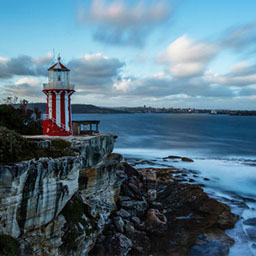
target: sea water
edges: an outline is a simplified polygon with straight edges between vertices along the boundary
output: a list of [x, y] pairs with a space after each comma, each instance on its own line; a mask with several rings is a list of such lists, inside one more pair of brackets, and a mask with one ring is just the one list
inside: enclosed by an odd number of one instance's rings
[[[256, 117], [198, 114], [73, 114], [73, 120], [100, 120], [100, 124], [99, 128], [101, 133], [111, 133], [119, 135], [115, 146], [115, 152], [120, 153], [129, 160], [138, 159], [154, 160], [155, 165], [163, 166], [168, 165], [189, 170], [200, 173], [193, 178], [196, 182], [205, 186], [204, 189], [210, 196], [228, 204], [233, 212], [239, 215], [240, 219], [234, 228], [226, 232], [235, 240], [235, 244], [231, 247], [230, 256], [252, 255], [256, 255], [256, 241], [251, 240], [246, 233], [246, 228], [254, 228], [256, 234], [256, 226], [249, 226], [243, 225], [243, 220], [256, 217]], [[183, 162], [175, 160], [164, 160], [163, 158], [169, 155], [176, 155], [192, 158], [195, 162]]]

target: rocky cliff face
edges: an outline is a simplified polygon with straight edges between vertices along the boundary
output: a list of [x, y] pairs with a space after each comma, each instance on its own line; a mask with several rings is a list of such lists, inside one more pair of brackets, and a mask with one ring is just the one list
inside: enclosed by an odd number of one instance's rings
[[[0, 165], [0, 254], [9, 255], [52, 255], [61, 256], [72, 255], [76, 256], [85, 255], [116, 255], [120, 256], [133, 255], [212, 255], [227, 255], [233, 240], [225, 234], [225, 229], [232, 228], [237, 220], [237, 216], [231, 213], [229, 207], [208, 197], [198, 185], [182, 184], [185, 173], [180, 170], [169, 168], [152, 168], [136, 169], [124, 162], [120, 163], [122, 155], [112, 153], [114, 145], [114, 135], [100, 135], [92, 137], [66, 137], [71, 147], [67, 152], [71, 152], [71, 156], [56, 158], [44, 157], [7, 165]], [[38, 148], [49, 148], [55, 142], [39, 140], [35, 142]], [[4, 243], [9, 243], [9, 251], [2, 250]], [[13, 236], [15, 240], [7, 235]]]
[[10, 165], [0, 165], [0, 233], [7, 234], [17, 238], [21, 245], [19, 251], [21, 255], [84, 255], [93, 247], [97, 236], [102, 230], [111, 212], [115, 207], [115, 202], [118, 197], [122, 173], [120, 166], [121, 155], [111, 154], [114, 146], [114, 138], [111, 134], [92, 137], [75, 137], [65, 138], [72, 143], [72, 147], [77, 154], [76, 156], [68, 156], [54, 159], [45, 157], [17, 163]]
[[168, 255], [177, 256], [206, 256], [228, 255], [229, 249], [234, 241], [225, 234], [225, 229], [232, 228], [237, 220], [238, 216], [230, 212], [230, 208], [226, 205], [208, 197], [201, 187], [195, 184], [181, 183], [176, 178], [176, 174], [184, 175], [183, 171], [172, 168], [151, 168], [135, 169], [127, 163], [122, 163], [124, 171], [127, 176], [121, 187], [119, 199], [117, 202], [117, 210], [112, 215], [102, 234], [98, 239], [95, 247], [90, 253], [91, 256], [113, 256], [111, 255], [122, 256], [126, 255], [133, 256], [143, 255], [162, 256]]

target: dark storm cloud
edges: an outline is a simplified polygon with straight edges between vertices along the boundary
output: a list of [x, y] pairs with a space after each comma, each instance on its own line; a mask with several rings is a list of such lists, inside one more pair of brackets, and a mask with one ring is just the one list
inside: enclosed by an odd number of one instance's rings
[[39, 59], [35, 59], [29, 56], [23, 55], [20, 56], [12, 58], [4, 58], [0, 57], [0, 78], [4, 79], [9, 78], [11, 78], [16, 75], [23, 76], [46, 76], [47, 74], [47, 68], [48, 68], [46, 64], [50, 62], [53, 58], [50, 56]]
[[221, 43], [223, 47], [228, 48], [234, 49], [239, 51], [255, 45], [256, 35], [256, 23], [250, 23], [252, 24], [248, 24], [237, 26], [235, 26], [226, 30], [223, 36], [222, 35]]
[[101, 89], [107, 86], [111, 86], [113, 83], [113, 79], [117, 79], [119, 71], [126, 63], [120, 61], [119, 59], [106, 57], [101, 54], [94, 54], [92, 55], [86, 55], [83, 57], [78, 59], [74, 59], [68, 63], [68, 67], [72, 70], [71, 74], [71, 78], [72, 82], [76, 83], [78, 88], [83, 89], [87, 88], [96, 90]]
[[256, 88], [243, 88], [240, 92], [240, 94], [238, 95], [243, 96], [256, 96]]
[[134, 6], [129, 6], [126, 1], [113, 1], [109, 4], [104, 0], [93, 0], [87, 16], [82, 7], [78, 11], [78, 19], [80, 23], [84, 23], [89, 22], [95, 26], [94, 39], [105, 43], [114, 44], [134, 46], [143, 46], [147, 37], [154, 28], [168, 19], [171, 15], [171, 5], [166, 1], [156, 1], [146, 7], [146, 1], [140, 1]]
[[[99, 54], [86, 55], [80, 58], [71, 60], [67, 65], [72, 71], [71, 74], [71, 82], [75, 83], [76, 87], [81, 93], [84, 91], [94, 92], [98, 91], [102, 93], [103, 91], [108, 92], [103, 88], [111, 88], [114, 79], [118, 79], [120, 69], [126, 64], [115, 58], [110, 58], [98, 53]], [[13, 94], [22, 95], [33, 96], [41, 90], [41, 83], [40, 79], [28, 78], [32, 76], [47, 76], [47, 70], [51, 64], [50, 63], [50, 59], [46, 57], [35, 59], [28, 56], [18, 56], [20, 57], [8, 59], [1, 57], [0, 60], [0, 78], [6, 79], [11, 78], [14, 76], [19, 76], [24, 77], [15, 82], [5, 83], [4, 87], [6, 91]]]
[[11, 94], [20, 96], [33, 97], [38, 96], [39, 92], [41, 92], [41, 88], [34, 86], [30, 84], [24, 83], [26, 84], [13, 85], [15, 84], [9, 85], [8, 85], [5, 87], [7, 92]]
[[42, 89], [41, 86], [41, 80], [37, 78], [30, 78], [26, 77], [20, 79], [14, 83], [6, 83], [2, 85], [4, 93], [7, 97], [8, 94], [8, 96], [12, 95], [26, 97], [36, 97], [41, 96], [40, 93]]
[[256, 84], [256, 65], [249, 65], [243, 62], [241, 62], [232, 67], [232, 68], [230, 72], [223, 74], [206, 74], [204, 78], [207, 82], [214, 84], [222, 85], [224, 86], [245, 87], [251, 85]]
[[122, 93], [126, 95], [131, 95], [145, 97], [163, 98], [167, 96], [178, 95], [182, 94], [193, 97], [198, 97], [196, 96], [205, 97], [232, 97], [236, 94], [229, 88], [224, 86], [218, 85], [214, 86], [207, 82], [199, 78], [197, 80], [181, 78], [177, 79], [173, 79], [164, 77], [150, 77], [143, 79], [134, 79], [130, 81], [130, 89], [128, 89], [124, 92], [118, 92], [119, 94]]

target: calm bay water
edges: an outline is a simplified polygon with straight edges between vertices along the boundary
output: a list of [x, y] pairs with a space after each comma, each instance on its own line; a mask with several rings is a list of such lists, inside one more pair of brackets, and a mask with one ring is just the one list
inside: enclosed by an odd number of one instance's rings
[[[226, 232], [236, 241], [230, 252], [230, 256], [255, 255], [254, 243], [256, 248], [256, 241], [250, 240], [246, 234], [247, 226], [243, 225], [243, 219], [256, 218], [256, 117], [194, 114], [73, 114], [73, 120], [100, 120], [100, 124], [99, 128], [101, 133], [111, 133], [119, 135], [115, 146], [115, 152], [123, 154], [125, 158], [130, 159], [137, 158], [150, 160], [154, 160], [160, 167], [165, 163], [162, 158], [171, 155], [177, 155], [193, 158], [194, 163], [186, 163], [177, 161], [169, 160], [168, 164], [179, 168], [183, 168], [199, 172], [202, 175], [195, 179], [197, 183], [204, 184], [205, 190], [209, 195], [229, 204], [233, 212], [240, 215], [240, 221], [236, 224], [235, 228]], [[210, 181], [204, 181], [204, 177], [210, 178]]]
[[183, 152], [190, 156], [215, 157], [228, 157], [232, 156], [251, 157], [256, 158], [256, 117], [223, 116], [196, 114], [103, 114], [77, 114], [73, 115], [73, 120], [100, 120], [100, 131], [103, 132], [117, 134], [119, 137], [116, 144], [116, 148], [124, 149], [128, 149], [159, 150], [164, 153], [172, 151], [177, 152]]

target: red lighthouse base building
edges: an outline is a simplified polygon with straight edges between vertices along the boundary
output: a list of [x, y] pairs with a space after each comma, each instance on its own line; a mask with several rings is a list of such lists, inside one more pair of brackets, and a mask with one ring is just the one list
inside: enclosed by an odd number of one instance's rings
[[47, 95], [47, 113], [43, 121], [43, 134], [50, 136], [67, 136], [72, 135], [72, 127], [71, 104], [71, 96], [74, 92], [74, 85], [69, 82], [69, 74], [70, 70], [60, 63], [60, 56], [58, 62], [48, 69], [48, 83], [44, 84], [43, 92]]

